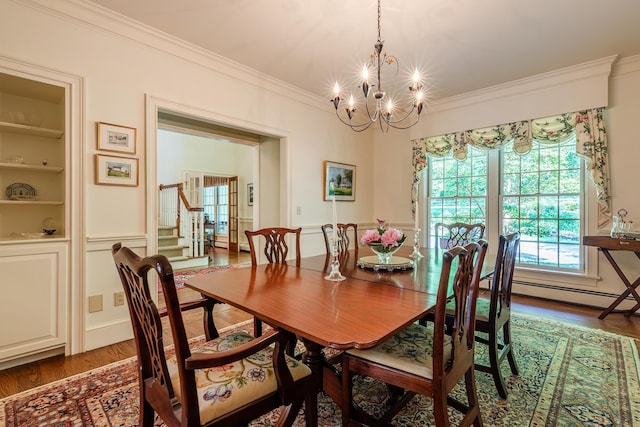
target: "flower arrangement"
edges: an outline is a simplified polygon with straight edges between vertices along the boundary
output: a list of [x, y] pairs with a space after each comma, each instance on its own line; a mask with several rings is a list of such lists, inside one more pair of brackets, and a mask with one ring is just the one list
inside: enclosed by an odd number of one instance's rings
[[368, 245], [371, 247], [375, 247], [377, 251], [386, 252], [396, 251], [404, 242], [407, 236], [400, 230], [389, 227], [385, 220], [377, 219], [378, 223], [377, 229], [366, 230], [361, 239], [361, 243]]

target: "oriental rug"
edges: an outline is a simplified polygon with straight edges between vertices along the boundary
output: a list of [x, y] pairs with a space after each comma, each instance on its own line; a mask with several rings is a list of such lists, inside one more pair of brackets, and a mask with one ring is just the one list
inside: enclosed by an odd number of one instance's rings
[[[217, 266], [205, 268], [177, 271], [174, 272], [174, 278], [175, 284], [178, 289], [183, 287], [186, 280], [191, 277], [205, 275], [217, 272], [231, 270], [248, 267], [252, 264], [248, 263], [242, 263], [238, 264]], [[160, 285], [158, 288], [160, 292], [161, 290]]]
[[[484, 426], [640, 426], [640, 394], [636, 340], [614, 334], [521, 316], [513, 316], [513, 328], [516, 358], [520, 369], [520, 376], [510, 376], [508, 365], [503, 367], [509, 395], [505, 401], [499, 397], [489, 374], [475, 373]], [[122, 361], [0, 400], [0, 426], [136, 426], [138, 408], [135, 358]], [[372, 414], [382, 412], [386, 402], [385, 386], [372, 380], [357, 377], [354, 396]], [[393, 421], [393, 426], [433, 426], [430, 399], [417, 396]], [[319, 394], [319, 426], [340, 426], [340, 411], [327, 395]], [[251, 426], [272, 426], [276, 415], [271, 413], [253, 422]], [[477, 345], [478, 359], [486, 360], [485, 346]], [[251, 332], [251, 324], [246, 322], [233, 327]], [[452, 411], [452, 425], [457, 425], [460, 417]], [[304, 426], [304, 419], [299, 415], [295, 425]], [[454, 393], [461, 395], [463, 389], [455, 388]]]

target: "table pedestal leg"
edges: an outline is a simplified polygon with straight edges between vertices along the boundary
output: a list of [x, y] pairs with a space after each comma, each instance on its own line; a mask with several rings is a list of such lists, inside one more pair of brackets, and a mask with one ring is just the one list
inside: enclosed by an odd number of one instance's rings
[[318, 391], [323, 391], [335, 401], [339, 407], [341, 404], [341, 378], [337, 369], [328, 363], [322, 351], [322, 346], [304, 339], [303, 340], [306, 350], [303, 356], [303, 362], [309, 366], [318, 379]]

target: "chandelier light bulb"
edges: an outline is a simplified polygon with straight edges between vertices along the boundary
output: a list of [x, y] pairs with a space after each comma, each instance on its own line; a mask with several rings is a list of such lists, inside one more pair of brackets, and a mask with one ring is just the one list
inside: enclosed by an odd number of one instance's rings
[[412, 87], [414, 90], [418, 90], [420, 87], [420, 80], [421, 80], [419, 71], [417, 69], [414, 71], [413, 78], [413, 83]]
[[[356, 132], [362, 132], [369, 128], [373, 123], [378, 122], [382, 132], [387, 132], [390, 127], [398, 129], [407, 129], [413, 126], [418, 122], [424, 106], [424, 94], [420, 74], [417, 67], [413, 72], [410, 81], [401, 85], [406, 92], [398, 96], [386, 87], [388, 93], [386, 97], [382, 85], [382, 67], [395, 67], [395, 74], [398, 74], [399, 66], [397, 58], [383, 51], [383, 43], [381, 37], [381, 0], [378, 0], [378, 39], [374, 46], [374, 51], [369, 60], [362, 68], [361, 77], [361, 87], [364, 106], [360, 105], [360, 111], [356, 114], [355, 101], [353, 94], [349, 98], [347, 106], [344, 110], [338, 108], [341, 102], [338, 82], [334, 86], [334, 95], [331, 101], [336, 109], [336, 114], [340, 121]], [[386, 107], [382, 104], [383, 99], [388, 99]], [[391, 99], [395, 99], [398, 106], [395, 106]], [[370, 70], [374, 81], [370, 82]], [[395, 108], [395, 114], [391, 114]]]
[[368, 83], [369, 73], [369, 71], [367, 65], [364, 65], [362, 71], [362, 76], [363, 82]]

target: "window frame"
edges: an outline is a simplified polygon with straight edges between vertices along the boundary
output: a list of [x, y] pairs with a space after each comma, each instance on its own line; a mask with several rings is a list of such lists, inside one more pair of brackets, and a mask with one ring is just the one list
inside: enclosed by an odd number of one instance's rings
[[[490, 241], [497, 241], [503, 226], [504, 216], [502, 187], [503, 183], [503, 166], [504, 158], [502, 154], [503, 149], [496, 149], [488, 150], [487, 173], [486, 238]], [[597, 254], [587, 250], [580, 244], [580, 267], [570, 269], [534, 264], [518, 263], [518, 271], [527, 275], [540, 276], [561, 274], [575, 277], [577, 282], [581, 284], [593, 284], [592, 279], [597, 276]], [[597, 206], [594, 187], [590, 181], [587, 173], [584, 159], [580, 158], [581, 189], [580, 194], [581, 211], [580, 218], [581, 239], [582, 235], [588, 234], [588, 230], [593, 228], [592, 222], [597, 216]], [[430, 208], [432, 203], [431, 190], [431, 174], [433, 157], [429, 156], [427, 160], [427, 167], [421, 173], [423, 182], [427, 182], [422, 193], [422, 206], [427, 214], [424, 219], [428, 231], [425, 235], [423, 241], [431, 248], [433, 244], [431, 216]], [[586, 277], [589, 281], [581, 281], [579, 277]], [[493, 252], [490, 244], [489, 253]], [[486, 150], [475, 148], [477, 150], [484, 151]]]

